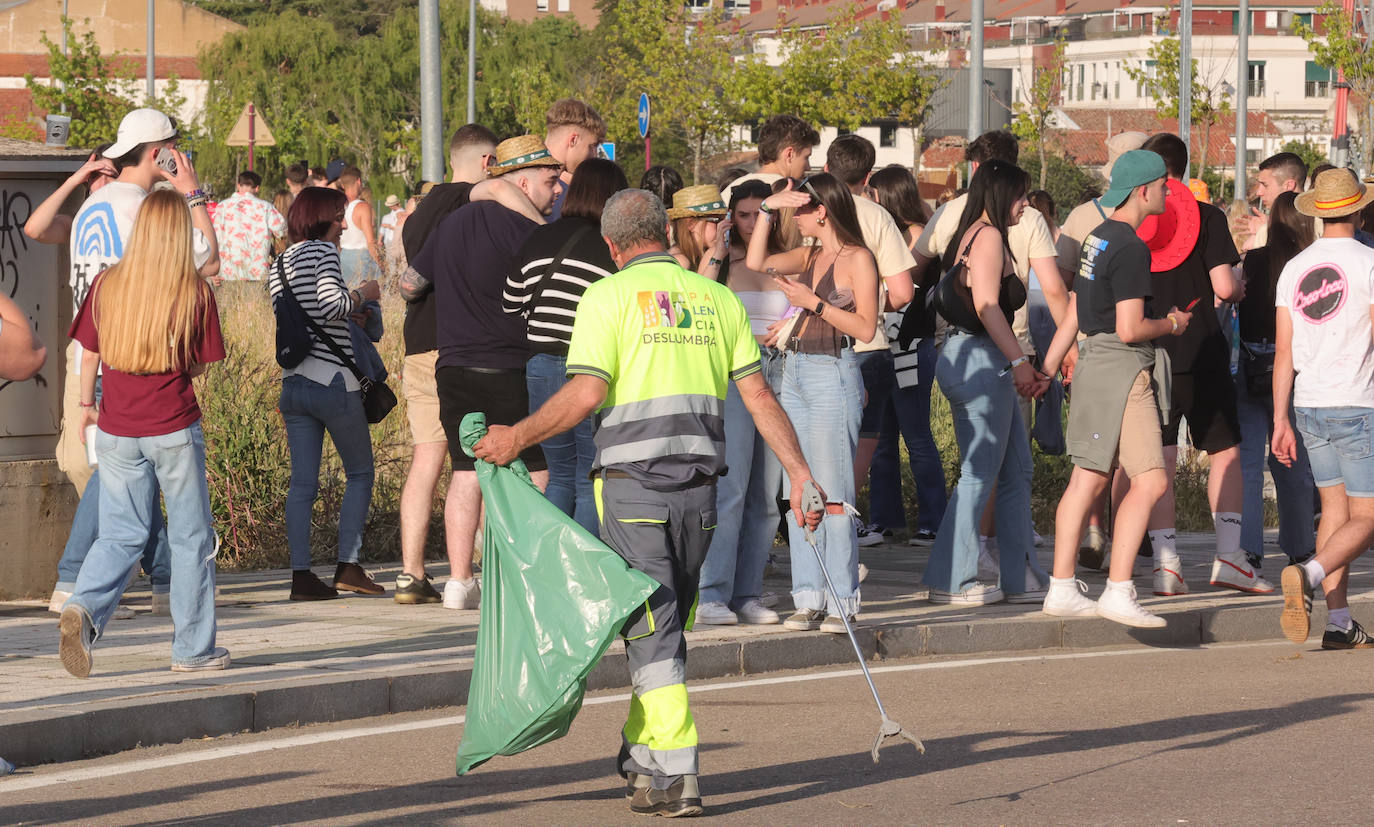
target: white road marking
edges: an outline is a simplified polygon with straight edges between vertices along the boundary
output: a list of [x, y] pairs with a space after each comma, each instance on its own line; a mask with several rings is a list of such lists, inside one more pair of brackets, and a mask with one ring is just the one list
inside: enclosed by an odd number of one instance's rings
[[[45, 772], [40, 768], [35, 775], [0, 779], [0, 792], [14, 792], [157, 770], [193, 763], [227, 759], [252, 754], [310, 746], [325, 743], [463, 724], [466, 715], [451, 715], [410, 722], [335, 730], [241, 744], [212, 746], [198, 751], [178, 752], [164, 756], [83, 769]], [[1195, 653], [1214, 648], [1235, 649], [1294, 645], [1286, 641], [1261, 642], [1161, 649], [1138, 648], [1069, 653], [995, 657], [887, 666], [870, 666], [870, 673], [881, 674], [965, 668], [1023, 662], [1069, 660], [1176, 653]], [[718, 691], [860, 676], [863, 671], [855, 669], [751, 679], [691, 686], [691, 695]], [[627, 693], [587, 698], [582, 705], [589, 706], [627, 702], [631, 696]]]

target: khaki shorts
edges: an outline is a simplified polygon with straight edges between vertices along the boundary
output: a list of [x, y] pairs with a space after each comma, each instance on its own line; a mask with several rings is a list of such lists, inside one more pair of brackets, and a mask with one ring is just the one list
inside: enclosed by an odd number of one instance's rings
[[1138, 374], [1129, 392], [1123, 414], [1117, 457], [1120, 466], [1127, 476], [1133, 478], [1148, 471], [1165, 467], [1162, 447], [1159, 409], [1152, 387], [1151, 373], [1142, 370]]
[[413, 444], [446, 443], [447, 439], [440, 418], [440, 411], [436, 381], [436, 365], [438, 354], [436, 350], [406, 356], [403, 365], [402, 381]]

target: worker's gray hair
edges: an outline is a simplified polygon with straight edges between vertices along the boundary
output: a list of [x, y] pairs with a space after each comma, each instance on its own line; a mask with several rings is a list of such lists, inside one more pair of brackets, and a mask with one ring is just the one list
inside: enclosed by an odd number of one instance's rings
[[641, 243], [656, 243], [667, 249], [668, 244], [666, 211], [661, 200], [650, 191], [638, 189], [625, 189], [611, 196], [606, 202], [601, 219], [601, 233], [620, 249], [627, 249]]

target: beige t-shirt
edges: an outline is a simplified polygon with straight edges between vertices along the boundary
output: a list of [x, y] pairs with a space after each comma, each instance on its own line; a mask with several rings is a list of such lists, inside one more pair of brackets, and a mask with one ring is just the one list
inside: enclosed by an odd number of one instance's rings
[[869, 344], [856, 343], [853, 350], [858, 353], [888, 349], [889, 343], [881, 321], [883, 308], [886, 303], [886, 288], [884, 279], [898, 275], [915, 267], [915, 259], [907, 246], [902, 233], [886, 209], [874, 202], [860, 196], [854, 196], [854, 202], [857, 216], [865, 244], [874, 256], [879, 277], [879, 295], [878, 300], [879, 322], [875, 336]]
[[1089, 233], [1109, 217], [1112, 211], [1099, 205], [1095, 200], [1089, 200], [1079, 205], [1072, 210], [1060, 228], [1061, 238], [1067, 237], [1073, 240], [1073, 245], [1064, 245], [1059, 261], [1059, 268], [1075, 275], [1079, 267], [1082, 243]]
[[756, 172], [742, 176], [729, 184], [722, 192], [722, 199], [728, 206], [734, 188], [740, 184], [749, 181], [760, 181], [771, 186], [774, 183], [782, 178], [780, 174], [763, 172]]
[[[1053, 239], [1043, 216], [1037, 210], [1027, 207], [1018, 223], [1009, 227], [1007, 240], [1014, 259], [1014, 269], [1019, 279], [1029, 289], [1030, 260], [1037, 258], [1056, 258], [1057, 252]], [[916, 243], [915, 252], [927, 258], [940, 258], [954, 240], [967, 199], [967, 193], [951, 200], [937, 209]], [[1024, 354], [1033, 355], [1035, 350], [1031, 341], [1028, 322], [1028, 308], [1024, 305], [1013, 315], [1012, 330], [1020, 345]]]

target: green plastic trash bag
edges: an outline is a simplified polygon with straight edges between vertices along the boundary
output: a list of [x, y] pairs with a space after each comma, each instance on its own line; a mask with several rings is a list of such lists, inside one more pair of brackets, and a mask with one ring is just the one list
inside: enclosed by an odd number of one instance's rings
[[[480, 619], [466, 720], [457, 757], [457, 773], [462, 775], [496, 755], [513, 755], [565, 735], [581, 706], [587, 676], [622, 629], [625, 620], [659, 587], [657, 581], [629, 567], [621, 557], [554, 506], [531, 482], [523, 464], [517, 459], [507, 468], [476, 460], [476, 470], [485, 506]], [[486, 431], [484, 414], [472, 413], [463, 418], [460, 430], [461, 447], [469, 454]]]

